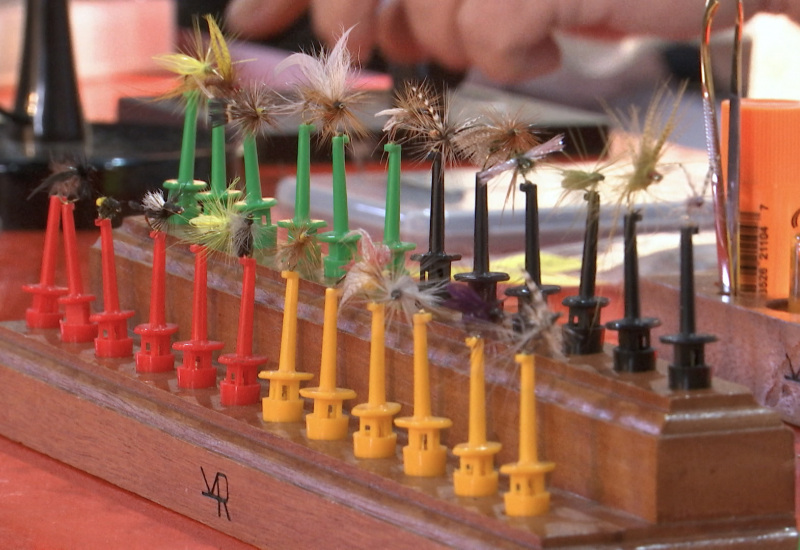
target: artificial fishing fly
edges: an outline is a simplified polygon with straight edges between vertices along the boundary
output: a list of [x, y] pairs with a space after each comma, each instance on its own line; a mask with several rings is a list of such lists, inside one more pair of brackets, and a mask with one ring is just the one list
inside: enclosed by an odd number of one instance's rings
[[[222, 197], [209, 199], [203, 203], [203, 213], [189, 221], [190, 231], [187, 237], [191, 242], [204, 246], [207, 250], [221, 252], [233, 257], [249, 257], [253, 255], [256, 239], [255, 232], [263, 226], [255, 224], [251, 214], [243, 211], [237, 206], [236, 194], [227, 193]], [[235, 182], [228, 189], [232, 190], [235, 186]]]
[[485, 113], [464, 135], [457, 143], [461, 151], [461, 156], [469, 160], [474, 164], [485, 169], [523, 154], [537, 146], [542, 142], [538, 135], [538, 131], [532, 121], [524, 118], [520, 112], [513, 114], [493, 108]]
[[441, 301], [439, 288], [434, 286], [421, 288], [416, 281], [406, 273], [391, 269], [392, 257], [391, 249], [383, 243], [375, 243], [366, 231], [360, 230], [356, 231], [359, 235], [359, 259], [347, 267], [347, 273], [340, 284], [341, 292], [341, 304], [344, 305], [352, 301], [363, 301], [379, 303], [386, 306], [387, 318], [390, 323], [395, 314], [400, 314], [410, 323], [413, 315], [421, 309], [436, 314], [440, 312]]
[[563, 134], [559, 134], [546, 142], [536, 146], [525, 152], [495, 165], [478, 173], [477, 177], [481, 183], [486, 183], [493, 178], [507, 171], [513, 170], [515, 176], [520, 175], [524, 178], [534, 167], [536, 162], [550, 154], [563, 150], [564, 144], [564, 138]]
[[213, 17], [207, 14], [204, 18], [208, 24], [209, 40], [204, 37], [198, 19], [194, 21], [192, 39], [182, 52], [158, 55], [154, 57], [155, 62], [163, 68], [178, 75], [180, 80], [174, 89], [162, 95], [162, 98], [180, 97], [193, 90], [200, 90], [207, 97], [221, 97], [234, 87], [236, 78], [233, 64], [224, 35]]
[[176, 203], [166, 199], [161, 190], [153, 190], [147, 192], [142, 199], [140, 203], [133, 202], [129, 203], [132, 209], [142, 212], [150, 228], [154, 231], [165, 231], [168, 226], [170, 218], [183, 213], [183, 208]]
[[527, 182], [527, 174], [534, 169], [536, 162], [553, 153], [562, 151], [564, 146], [564, 134], [559, 134], [546, 142], [535, 146], [521, 154], [517, 154], [482, 171], [477, 174], [477, 182], [484, 185], [494, 178], [506, 172], [513, 171], [511, 182], [506, 193], [505, 202], [513, 201], [516, 188], [516, 182], [519, 175]]
[[470, 332], [485, 333], [497, 330], [491, 325], [504, 319], [504, 314], [501, 300], [487, 300], [468, 284], [451, 282], [446, 286], [447, 296], [443, 305], [453, 310], [461, 313], [463, 321], [470, 326]]
[[452, 121], [449, 106], [448, 94], [438, 95], [428, 83], [414, 84], [408, 83], [396, 94], [395, 107], [378, 112], [375, 116], [389, 116], [383, 127], [390, 141], [410, 144], [409, 150], [423, 159], [440, 154], [445, 164], [452, 164], [464, 148], [459, 142], [460, 138], [466, 140], [468, 131], [475, 127], [477, 119], [472, 118], [457, 122]]
[[535, 353], [551, 357], [560, 357], [562, 348], [562, 328], [555, 322], [560, 315], [551, 311], [539, 286], [526, 273], [526, 280], [525, 285], [529, 294], [529, 299], [519, 301], [517, 313], [506, 317], [507, 338], [516, 352]]
[[72, 202], [91, 198], [96, 193], [98, 185], [98, 170], [84, 159], [74, 159], [72, 160], [56, 161], [51, 164], [51, 175], [44, 179], [41, 184], [31, 191], [27, 198], [29, 199], [40, 192], [46, 190], [50, 196], [57, 196], [66, 201]]
[[677, 123], [678, 108], [687, 85], [684, 81], [673, 94], [669, 94], [666, 84], [656, 91], [645, 112], [644, 119], [640, 119], [638, 108], [632, 107], [627, 116], [618, 113], [613, 115], [617, 123], [631, 136], [629, 141], [630, 171], [623, 176], [622, 184], [618, 191], [620, 205], [625, 205], [629, 210], [634, 208], [636, 195], [647, 191], [652, 185], [662, 181], [663, 177], [660, 166], [667, 142]]
[[594, 190], [600, 184], [605, 181], [606, 177], [601, 170], [562, 169], [561, 173], [562, 177], [561, 182], [561, 187], [565, 192], [578, 191], [587, 191]]
[[105, 196], [97, 199], [95, 204], [97, 208], [98, 218], [103, 219], [114, 219], [122, 214], [123, 207], [121, 202], [111, 197]]
[[246, 136], [259, 136], [265, 134], [269, 128], [274, 127], [277, 122], [276, 116], [286, 110], [284, 106], [278, 105], [278, 95], [269, 87], [261, 83], [254, 83], [237, 88], [225, 100], [221, 115], [234, 131], [234, 136], [240, 139]]
[[278, 244], [276, 259], [278, 266], [283, 270], [296, 271], [304, 278], [314, 280], [318, 279], [323, 265], [321, 249], [315, 227], [310, 224], [304, 223], [296, 224], [292, 222], [287, 227], [287, 241]]
[[290, 104], [293, 109], [301, 114], [305, 123], [317, 126], [324, 140], [328, 140], [337, 135], [346, 134], [355, 139], [369, 134], [366, 127], [356, 114], [356, 107], [366, 98], [366, 93], [357, 87], [354, 72], [352, 68], [353, 60], [347, 48], [347, 41], [352, 28], [344, 32], [333, 47], [328, 51], [323, 48], [316, 54], [296, 53], [288, 57], [274, 69], [279, 72], [290, 66], [298, 66], [303, 78], [296, 86], [298, 100]]

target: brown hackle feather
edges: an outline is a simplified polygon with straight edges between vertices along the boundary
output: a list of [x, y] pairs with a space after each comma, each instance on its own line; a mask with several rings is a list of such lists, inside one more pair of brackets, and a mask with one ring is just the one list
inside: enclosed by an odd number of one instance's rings
[[469, 160], [474, 164], [484, 169], [522, 154], [541, 143], [536, 127], [531, 120], [524, 117], [521, 111], [510, 113], [493, 107], [486, 111], [479, 122], [459, 137], [457, 144], [463, 157]]
[[235, 138], [240, 139], [246, 136], [257, 136], [264, 135], [269, 129], [277, 124], [277, 116], [282, 113], [286, 108], [279, 103], [279, 96], [268, 86], [262, 83], [252, 83], [236, 89], [226, 100], [226, 117]]
[[281, 270], [297, 271], [301, 277], [311, 280], [319, 280], [323, 264], [321, 249], [315, 228], [307, 224], [298, 224], [290, 223], [287, 228], [287, 240], [279, 242], [275, 260]]
[[458, 144], [459, 137], [466, 135], [476, 124], [476, 117], [454, 122], [451, 118], [449, 106], [450, 102], [448, 93], [439, 96], [427, 82], [418, 84], [407, 83], [396, 95], [395, 107], [378, 112], [375, 116], [389, 116], [383, 127], [390, 141], [408, 143], [410, 152], [423, 160], [435, 154], [440, 154], [446, 164], [452, 164], [459, 158], [461, 149]]

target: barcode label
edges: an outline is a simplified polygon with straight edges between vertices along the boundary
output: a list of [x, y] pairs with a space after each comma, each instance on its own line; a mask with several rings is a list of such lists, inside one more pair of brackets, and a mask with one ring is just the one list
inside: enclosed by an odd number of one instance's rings
[[766, 267], [768, 238], [767, 228], [760, 225], [761, 221], [760, 212], [741, 212], [739, 228], [739, 291], [745, 293], [767, 293], [768, 268]]

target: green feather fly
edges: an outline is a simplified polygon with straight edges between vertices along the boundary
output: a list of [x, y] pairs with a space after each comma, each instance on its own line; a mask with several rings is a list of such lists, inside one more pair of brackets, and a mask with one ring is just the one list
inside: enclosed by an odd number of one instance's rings
[[[256, 233], [263, 227], [255, 223], [251, 215], [236, 208], [236, 199], [235, 194], [226, 193], [220, 198], [213, 198], [203, 203], [203, 213], [190, 220], [187, 238], [190, 242], [204, 246], [208, 250], [220, 252], [233, 257], [252, 257], [254, 249], [253, 245], [257, 237]], [[228, 187], [229, 192], [235, 188], [235, 183]]]

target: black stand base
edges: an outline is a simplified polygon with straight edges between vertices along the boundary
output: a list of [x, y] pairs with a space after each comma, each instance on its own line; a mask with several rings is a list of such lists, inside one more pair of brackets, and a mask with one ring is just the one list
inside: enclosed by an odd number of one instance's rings
[[693, 333], [683, 333], [661, 336], [660, 340], [664, 343], [674, 345], [674, 359], [669, 368], [669, 385], [671, 390], [683, 390], [706, 389], [711, 387], [711, 369], [705, 364], [704, 353], [705, 345], [716, 341], [716, 337], [711, 334]]
[[618, 372], [634, 373], [654, 371], [656, 364], [656, 356], [655, 349], [651, 347], [639, 350], [632, 350], [623, 348], [618, 346], [613, 349], [614, 370]]
[[461, 254], [448, 254], [444, 252], [435, 252], [429, 251], [424, 253], [414, 254], [410, 256], [410, 260], [419, 262], [420, 266], [420, 277], [421, 281], [426, 281], [430, 284], [437, 284], [446, 283], [451, 280], [452, 267], [452, 263], [461, 259]]
[[565, 355], [587, 355], [599, 353], [603, 351], [605, 328], [601, 325], [595, 325], [586, 329], [568, 324], [564, 324], [562, 328], [563, 351]]
[[497, 298], [497, 283], [505, 281], [509, 279], [509, 274], [500, 272], [471, 272], [455, 274], [454, 279], [457, 281], [466, 283], [487, 303], [499, 302]]
[[668, 371], [669, 386], [672, 391], [688, 390], [707, 389], [711, 387], [711, 371], [710, 367], [703, 365], [688, 367], [678, 367], [670, 364]]
[[618, 331], [619, 345], [613, 349], [614, 371], [631, 373], [653, 371], [656, 365], [656, 350], [650, 346], [650, 329], [660, 325], [660, 320], [652, 318], [617, 319], [606, 324], [606, 328]]
[[[531, 296], [530, 289], [525, 285], [508, 288], [505, 292], [506, 296], [514, 297], [520, 300], [530, 300]], [[542, 294], [545, 298], [560, 291], [561, 287], [557, 285], [542, 285], [539, 287]]]
[[605, 297], [585, 297], [577, 295], [566, 297], [561, 303], [569, 309], [569, 317], [566, 324], [562, 328], [564, 353], [568, 355], [586, 355], [600, 353], [603, 349], [604, 342], [605, 328], [600, 322], [600, 310], [609, 303], [609, 299]]

